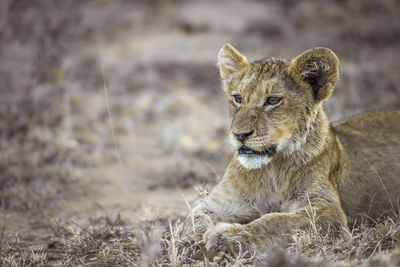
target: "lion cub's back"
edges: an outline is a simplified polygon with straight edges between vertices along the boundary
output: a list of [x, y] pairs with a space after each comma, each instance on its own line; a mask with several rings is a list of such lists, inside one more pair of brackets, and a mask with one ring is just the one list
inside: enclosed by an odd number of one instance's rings
[[376, 111], [361, 114], [344, 121], [332, 124], [332, 129], [338, 137], [342, 144], [349, 158], [348, 166], [350, 170], [349, 174], [341, 180], [338, 181], [340, 195], [343, 207], [351, 222], [355, 217], [359, 213], [367, 214], [372, 217], [377, 217], [388, 211], [397, 210], [400, 196], [400, 112], [386, 111]]

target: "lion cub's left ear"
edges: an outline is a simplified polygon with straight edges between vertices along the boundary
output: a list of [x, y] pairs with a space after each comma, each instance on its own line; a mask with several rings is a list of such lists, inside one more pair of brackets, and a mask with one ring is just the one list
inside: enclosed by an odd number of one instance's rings
[[328, 99], [332, 93], [335, 85], [339, 78], [339, 60], [333, 51], [327, 48], [317, 47], [306, 51], [293, 59], [290, 64], [289, 70], [302, 80], [306, 82], [311, 87], [314, 100], [318, 103]]
[[248, 61], [244, 55], [243, 55], [232, 46], [229, 44], [225, 44], [220, 50], [218, 54], [218, 64], [220, 75], [224, 85], [226, 91], [229, 91], [229, 84], [232, 79], [234, 75], [244, 70], [250, 65]]

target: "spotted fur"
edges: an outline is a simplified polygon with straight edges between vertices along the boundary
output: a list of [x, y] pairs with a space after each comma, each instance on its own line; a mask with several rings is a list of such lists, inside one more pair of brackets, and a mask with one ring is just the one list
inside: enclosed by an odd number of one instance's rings
[[[208, 250], [228, 248], [240, 241], [244, 244], [260, 247], [266, 242], [281, 242], [296, 231], [310, 227], [332, 232], [345, 230], [363, 215], [375, 218], [383, 214], [392, 215], [398, 211], [400, 188], [400, 113], [383, 111], [363, 114], [343, 122], [330, 125], [322, 103], [329, 98], [339, 77], [339, 60], [333, 52], [326, 48], [313, 48], [290, 60], [270, 59], [259, 60], [251, 63], [231, 45], [226, 44], [219, 53], [218, 63], [223, 87], [230, 101], [231, 126], [230, 141], [235, 153], [228, 166], [221, 182], [204, 198], [198, 201], [192, 213], [196, 235], [202, 238]], [[277, 96], [281, 101], [275, 105], [265, 105], [269, 96]], [[251, 154], [261, 152], [275, 145], [275, 152], [265, 155]], [[235, 100], [234, 95], [241, 95], [241, 104]], [[237, 138], [245, 132], [247, 137], [244, 141]]]

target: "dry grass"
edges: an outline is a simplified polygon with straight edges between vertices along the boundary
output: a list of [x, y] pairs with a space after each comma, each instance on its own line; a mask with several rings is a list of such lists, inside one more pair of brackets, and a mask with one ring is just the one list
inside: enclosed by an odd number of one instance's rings
[[354, 229], [350, 236], [334, 237], [327, 235], [322, 235], [312, 227], [308, 230], [291, 237], [291, 241], [283, 247], [272, 247], [266, 246], [265, 250], [256, 252], [242, 251], [235, 255], [227, 254], [221, 255], [212, 259], [207, 258], [207, 252], [202, 249], [201, 243], [191, 243], [182, 234], [183, 223], [178, 220], [174, 222], [162, 220], [144, 222], [132, 228], [123, 225], [119, 216], [115, 220], [110, 221], [100, 228], [78, 226], [76, 231], [70, 231], [64, 240], [54, 240], [45, 248], [25, 250], [26, 244], [19, 242], [18, 238], [6, 241], [2, 239], [0, 254], [1, 263], [12, 266], [63, 265], [112, 266], [121, 265], [144, 266], [193, 266], [197, 264], [205, 264], [205, 266], [241, 266], [248, 265], [255, 266], [328, 266], [339, 264], [347, 266], [364, 265], [397, 266], [399, 262], [400, 228], [400, 220], [386, 219], [370, 224], [364, 223]]

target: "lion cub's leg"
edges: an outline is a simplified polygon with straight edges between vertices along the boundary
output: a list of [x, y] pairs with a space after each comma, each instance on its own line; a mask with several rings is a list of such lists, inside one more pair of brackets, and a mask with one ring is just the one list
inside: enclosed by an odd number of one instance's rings
[[319, 230], [325, 230], [330, 231], [334, 229], [342, 230], [347, 228], [346, 216], [341, 208], [337, 193], [329, 182], [325, 182], [318, 181], [307, 190], [303, 194], [299, 196], [299, 208], [293, 211], [280, 213], [276, 212], [264, 214], [263, 216], [246, 224], [228, 223], [220, 223], [208, 230], [204, 235], [207, 250], [216, 249], [220, 249], [222, 243], [226, 247], [231, 247], [237, 245], [239, 241], [242, 245], [259, 247], [268, 242], [278, 243], [285, 242], [289, 236], [299, 230], [314, 227]]
[[207, 230], [219, 222], [230, 223], [247, 223], [262, 216], [257, 208], [251, 207], [249, 203], [243, 199], [241, 195], [235, 190], [227, 180], [222, 180], [208, 195], [196, 202], [187, 219], [186, 226], [185, 228], [187, 233], [197, 238], [195, 239], [200, 239]]

